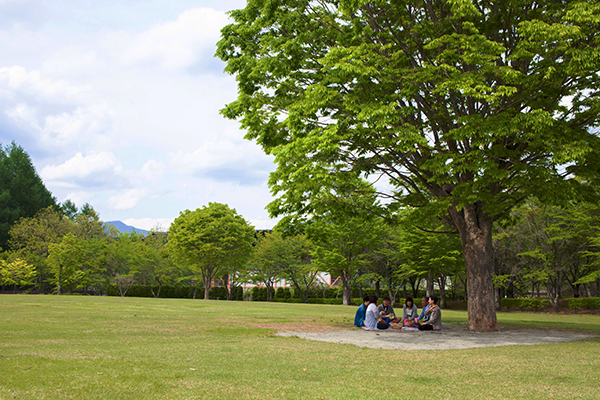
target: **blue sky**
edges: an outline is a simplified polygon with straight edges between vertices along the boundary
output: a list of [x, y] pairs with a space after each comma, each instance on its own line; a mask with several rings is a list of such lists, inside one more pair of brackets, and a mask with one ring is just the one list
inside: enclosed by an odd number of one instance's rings
[[264, 155], [256, 144], [245, 140], [237, 122], [223, 119], [218, 111], [236, 98], [235, 78], [223, 73], [224, 63], [213, 57], [221, 28], [229, 22], [226, 11], [246, 6], [243, 0], [85, 1], [0, 0], [0, 141], [4, 146], [14, 140], [28, 152], [46, 185], [60, 202], [70, 199], [79, 205], [89, 201], [104, 221], [117, 220], [147, 230], [158, 224], [166, 229], [181, 210], [198, 208], [211, 202], [227, 203], [258, 228], [270, 228], [274, 225], [264, 208], [272, 199], [267, 184], [268, 175], [274, 168], [272, 157]]

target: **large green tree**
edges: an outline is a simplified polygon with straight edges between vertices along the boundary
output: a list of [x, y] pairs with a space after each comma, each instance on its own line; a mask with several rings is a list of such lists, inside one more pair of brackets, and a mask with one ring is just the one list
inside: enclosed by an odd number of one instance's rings
[[497, 330], [492, 279], [492, 228], [495, 221], [504, 217], [512, 208], [533, 194], [545, 201], [557, 201], [590, 191], [572, 176], [577, 175], [586, 183], [596, 183], [600, 163], [597, 130], [600, 105], [600, 51], [600, 4], [598, 0], [557, 1], [553, 0], [425, 0], [421, 1], [379, 0], [249, 0], [245, 9], [230, 12], [235, 22], [223, 29], [217, 55], [227, 63], [226, 70], [238, 79], [239, 97], [222, 111], [226, 117], [240, 120], [248, 138], [256, 140], [267, 153], [275, 155], [278, 166], [269, 183], [279, 197], [269, 209], [274, 216], [304, 211], [314, 192], [331, 187], [341, 172], [349, 170], [380, 181], [376, 186], [389, 211], [408, 205], [416, 207], [422, 214], [437, 216], [461, 236], [468, 281], [468, 328], [477, 331]]
[[53, 275], [48, 262], [49, 248], [50, 244], [57, 244], [61, 242], [63, 237], [72, 230], [72, 226], [69, 220], [65, 218], [53, 207], [47, 207], [37, 212], [34, 217], [28, 218], [22, 218], [13, 225], [9, 232], [10, 239], [9, 246], [13, 254], [17, 257], [22, 259], [35, 266], [38, 272], [36, 280], [36, 283], [39, 288], [44, 288], [48, 281]]
[[[171, 258], [166, 247], [168, 233], [153, 229], [150, 233], [137, 243], [139, 255], [139, 265], [135, 269], [135, 273], [139, 280], [150, 287], [150, 290], [155, 298], [160, 297], [160, 293], [163, 285], [169, 283], [175, 279], [176, 270]], [[153, 285], [157, 286], [156, 293], [153, 288]]]
[[56, 206], [56, 200], [45, 186], [36, 171], [29, 156], [24, 149], [13, 142], [10, 146], [4, 147], [0, 146], [0, 247], [5, 250], [8, 248], [9, 232], [11, 225], [20, 219], [33, 217], [39, 210], [51, 206]]
[[209, 293], [213, 279], [222, 275], [227, 271], [229, 266], [243, 264], [252, 251], [252, 245], [255, 239], [253, 227], [240, 215], [236, 211], [221, 203], [208, 203], [210, 204], [194, 211], [186, 210], [179, 215], [170, 226], [168, 247], [178, 259], [201, 273], [205, 291], [204, 298], [209, 300]]
[[369, 262], [369, 254], [380, 245], [383, 232], [381, 228], [382, 221], [369, 215], [347, 215], [341, 208], [336, 208], [330, 212], [315, 219], [306, 227], [307, 236], [314, 245], [313, 262], [319, 270], [329, 272], [332, 277], [339, 277], [343, 287], [343, 305], [351, 305], [352, 287], [355, 279], [364, 265]]
[[73, 233], [68, 233], [62, 239], [60, 243], [50, 243], [48, 253], [48, 262], [53, 275], [51, 280], [56, 286], [56, 294], [59, 296], [66, 285], [70, 290], [76, 283], [76, 272], [82, 269], [83, 263], [83, 248], [80, 240]]

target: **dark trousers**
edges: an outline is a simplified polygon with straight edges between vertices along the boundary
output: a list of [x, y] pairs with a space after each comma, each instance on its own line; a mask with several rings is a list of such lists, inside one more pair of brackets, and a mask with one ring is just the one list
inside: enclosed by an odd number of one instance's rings
[[419, 324], [418, 327], [419, 330], [433, 330], [433, 326], [428, 324]]

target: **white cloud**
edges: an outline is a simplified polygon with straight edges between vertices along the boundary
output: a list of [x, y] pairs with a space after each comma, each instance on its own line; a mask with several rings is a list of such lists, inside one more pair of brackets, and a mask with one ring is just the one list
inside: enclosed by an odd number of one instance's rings
[[280, 218], [276, 218], [278, 219], [250, 219], [248, 222], [256, 229], [271, 229], [276, 225]]
[[133, 208], [137, 205], [140, 200], [147, 196], [147, 190], [142, 188], [134, 188], [121, 193], [108, 199], [108, 203], [113, 209], [118, 210], [129, 210]]
[[56, 52], [52, 57], [43, 62], [41, 69], [44, 73], [55, 75], [65, 74], [69, 75], [74, 74], [78, 74], [84, 72], [89, 73], [98, 69], [98, 65], [102, 63], [98, 58], [96, 51], [77, 47], [67, 47]]
[[91, 136], [101, 134], [109, 130], [111, 124], [110, 117], [112, 112], [107, 106], [99, 105], [95, 105], [88, 107], [78, 107], [71, 113], [63, 113], [56, 115], [50, 115], [45, 118], [45, 123], [41, 133], [48, 144], [57, 145], [64, 145], [73, 141], [82, 135]]
[[153, 160], [148, 160], [144, 165], [138, 175], [143, 179], [149, 182], [160, 182], [163, 178], [166, 167], [164, 163]]
[[16, 122], [18, 126], [29, 134], [42, 142], [43, 146], [65, 146], [77, 141], [83, 142], [81, 137], [86, 134], [85, 141], [96, 144], [107, 142], [101, 137], [111, 130], [115, 114], [105, 101], [97, 99], [92, 99], [91, 85], [76, 86], [63, 79], [55, 79], [43, 78], [43, 74], [37, 70], [29, 72], [23, 67], [17, 66], [0, 68], [0, 106], [4, 107], [6, 115]]
[[104, 152], [97, 153], [92, 152], [85, 156], [78, 152], [74, 157], [68, 160], [64, 163], [56, 166], [52, 165], [46, 166], [42, 169], [40, 174], [43, 179], [52, 181], [55, 180], [66, 180], [74, 178], [84, 178], [96, 173], [109, 171], [119, 173], [122, 168], [120, 163], [112, 153]]
[[0, 44], [7, 50], [0, 53], [0, 121], [6, 129], [0, 132], [0, 142], [7, 143], [14, 140], [27, 150], [47, 186], [61, 202], [69, 198], [79, 205], [89, 201], [104, 220], [149, 219], [149, 223], [129, 224], [149, 229], [163, 217], [175, 216], [184, 208], [194, 209], [213, 201], [227, 203], [237, 208], [246, 217], [271, 225], [263, 208], [271, 198], [265, 183], [272, 158], [264, 155], [257, 145], [244, 140], [237, 122], [225, 120], [218, 110], [236, 98], [235, 78], [221, 73], [223, 63], [213, 57], [222, 26], [230, 22], [224, 12], [214, 11], [246, 7], [246, 0], [159, 2], [150, 7], [142, 2], [111, 2], [70, 2], [67, 8], [60, 2], [48, 2], [43, 16], [47, 20], [40, 29], [30, 29], [31, 24], [0, 31]]
[[[185, 11], [174, 21], [162, 23], [146, 31], [134, 36], [121, 32], [109, 39], [110, 47], [120, 46], [123, 53], [121, 57], [124, 63], [128, 65], [142, 63], [155, 63], [166, 69], [177, 69], [186, 68], [197, 62], [200, 56], [213, 57], [215, 43], [220, 39], [220, 29], [229, 23], [227, 15], [223, 12], [208, 8], [198, 8]], [[210, 47], [210, 52], [202, 51], [205, 47]], [[128, 44], [123, 48], [122, 43]]]
[[19, 93], [43, 99], [62, 103], [66, 101], [68, 102], [82, 98], [80, 97], [91, 88], [88, 85], [82, 86], [75, 86], [63, 79], [54, 80], [43, 78], [40, 70], [33, 70], [29, 72], [22, 66], [16, 65], [12, 67], [6, 67], [0, 68], [0, 92], [13, 98], [15, 93]]
[[174, 218], [130, 218], [123, 221], [126, 225], [132, 226], [136, 228], [147, 230], [151, 230], [157, 228], [161, 231], [168, 231], [171, 224], [174, 220]]
[[76, 191], [78, 192], [73, 192], [68, 194], [63, 201], [63, 203], [67, 199], [71, 200], [74, 203], [80, 208], [87, 202], [91, 202], [90, 201], [92, 197], [89, 192]]
[[6, 110], [6, 114], [14, 120], [29, 123], [33, 127], [39, 129], [37, 122], [36, 110], [35, 108], [23, 103], [19, 103], [14, 107]]
[[178, 172], [186, 174], [192, 173], [198, 170], [213, 168], [227, 163], [231, 164], [234, 160], [240, 160], [247, 162], [253, 159], [260, 159], [264, 160], [264, 155], [257, 146], [248, 141], [213, 140], [206, 143], [199, 148], [192, 152], [188, 152], [180, 151], [169, 154], [170, 161], [178, 170]]

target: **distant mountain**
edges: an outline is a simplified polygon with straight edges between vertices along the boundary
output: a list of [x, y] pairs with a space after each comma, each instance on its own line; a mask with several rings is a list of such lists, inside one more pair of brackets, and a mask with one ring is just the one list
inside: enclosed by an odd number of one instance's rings
[[139, 234], [146, 235], [148, 234], [148, 231], [130, 226], [120, 221], [107, 221], [106, 224], [112, 226], [113, 226], [120, 232], [135, 232]]

